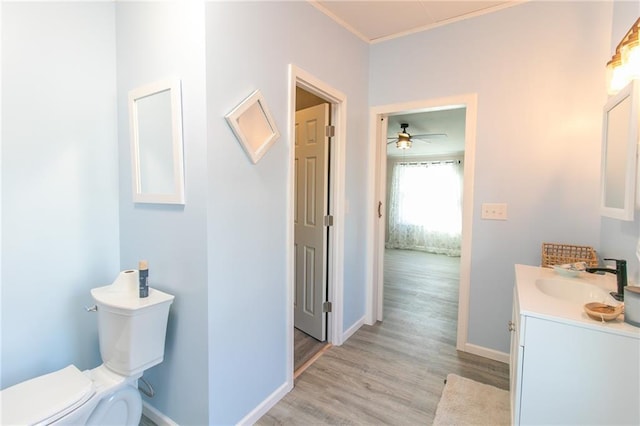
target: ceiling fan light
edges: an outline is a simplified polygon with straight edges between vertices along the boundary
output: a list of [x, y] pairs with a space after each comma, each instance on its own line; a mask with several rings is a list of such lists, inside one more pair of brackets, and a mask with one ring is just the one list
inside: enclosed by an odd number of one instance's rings
[[398, 139], [396, 143], [396, 147], [399, 149], [408, 149], [411, 147], [412, 143], [410, 139], [410, 135], [406, 133], [399, 133], [398, 135]]

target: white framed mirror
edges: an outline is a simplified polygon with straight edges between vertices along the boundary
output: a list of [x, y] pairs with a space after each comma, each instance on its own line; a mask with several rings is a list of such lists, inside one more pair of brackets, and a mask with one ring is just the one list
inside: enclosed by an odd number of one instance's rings
[[180, 80], [165, 80], [129, 91], [129, 105], [131, 140], [133, 195], [133, 202], [141, 203], [184, 204], [183, 136], [182, 125], [181, 90]]
[[636, 178], [638, 133], [638, 84], [633, 81], [610, 99], [604, 107], [603, 118], [603, 131], [601, 177], [601, 215], [613, 218], [628, 221], [633, 220], [635, 207]]
[[253, 164], [256, 164], [279, 137], [280, 134], [277, 128], [260, 90], [256, 90], [229, 113], [225, 117], [234, 134], [249, 158]]

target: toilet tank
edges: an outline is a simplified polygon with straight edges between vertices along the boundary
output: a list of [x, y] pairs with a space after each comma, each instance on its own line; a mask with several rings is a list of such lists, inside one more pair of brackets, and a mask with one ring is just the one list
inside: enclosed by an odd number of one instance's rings
[[136, 292], [124, 291], [112, 285], [92, 289], [91, 293], [97, 307], [99, 342], [101, 357], [107, 368], [121, 375], [130, 376], [140, 374], [145, 370], [162, 362], [164, 354], [165, 340], [169, 309], [174, 296], [152, 288], [149, 289], [149, 296], [145, 298], [139, 298]]

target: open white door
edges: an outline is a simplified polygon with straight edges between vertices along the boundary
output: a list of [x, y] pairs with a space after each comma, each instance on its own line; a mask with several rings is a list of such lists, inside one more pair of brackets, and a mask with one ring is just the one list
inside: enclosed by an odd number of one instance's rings
[[321, 341], [326, 341], [326, 313], [322, 311], [324, 303], [327, 299], [327, 233], [324, 221], [328, 208], [328, 177], [329, 139], [326, 135], [326, 128], [329, 124], [329, 104], [322, 104], [296, 112], [295, 139], [295, 200], [294, 223], [295, 287], [294, 312], [294, 326]]
[[[375, 321], [383, 321], [384, 279], [384, 261], [385, 239], [385, 232], [387, 219], [386, 214], [386, 199], [379, 196], [377, 200], [376, 209], [376, 221], [374, 231], [374, 250], [378, 260], [374, 276], [377, 283], [377, 292], [374, 296], [374, 303], [376, 314]], [[376, 194], [386, 194], [386, 182], [387, 140], [388, 120], [386, 115], [382, 115], [379, 120], [376, 120], [378, 140], [376, 144], [376, 156], [379, 161], [375, 171], [380, 175], [376, 177]]]

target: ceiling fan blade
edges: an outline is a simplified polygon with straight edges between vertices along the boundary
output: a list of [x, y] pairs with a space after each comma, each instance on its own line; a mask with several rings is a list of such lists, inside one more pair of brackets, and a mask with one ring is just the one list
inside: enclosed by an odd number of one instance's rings
[[445, 133], [426, 133], [424, 134], [418, 134], [412, 135], [412, 138], [445, 138], [449, 136]]
[[393, 143], [395, 143], [399, 140], [396, 138], [395, 139], [391, 138], [389, 139], [388, 137], [389, 142], [387, 142], [387, 145], [389, 145]]
[[413, 138], [410, 140], [413, 142], [419, 142], [426, 143], [430, 144], [432, 141], [427, 139], [423, 139]]

